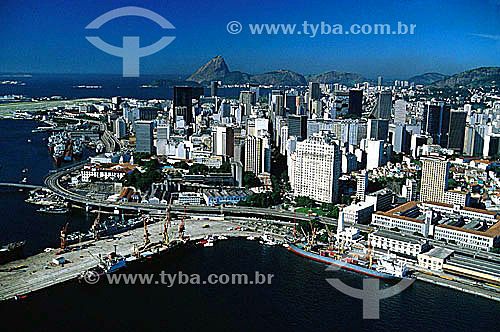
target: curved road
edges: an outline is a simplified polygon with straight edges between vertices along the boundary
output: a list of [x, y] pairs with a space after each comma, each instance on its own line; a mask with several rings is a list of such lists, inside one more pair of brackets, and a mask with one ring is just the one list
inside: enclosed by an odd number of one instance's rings
[[[81, 204], [103, 208], [142, 211], [162, 211], [168, 207], [163, 204], [147, 204], [127, 202], [106, 202], [94, 200], [66, 189], [61, 185], [59, 181], [62, 176], [67, 175], [83, 167], [86, 162], [82, 162], [78, 164], [48, 175], [45, 179], [45, 184], [56, 194], [65, 199]], [[184, 210], [189, 213], [212, 214], [219, 212], [229, 215], [246, 217], [253, 216], [263, 219], [278, 218], [291, 222], [303, 220], [309, 220], [309, 215], [301, 213], [294, 213], [289, 211], [274, 209], [247, 207], [218, 207], [183, 205], [172, 205], [172, 211], [182, 212]], [[491, 259], [500, 262], [500, 255], [486, 252], [480, 252], [450, 244], [445, 244], [440, 241], [428, 239], [406, 234], [407, 239], [426, 240], [437, 246], [446, 247], [469, 256], [476, 256], [485, 259]], [[337, 219], [325, 217], [318, 217], [321, 223], [337, 226]], [[365, 232], [369, 232], [373, 231], [370, 225], [355, 224], [355, 227]], [[348, 226], [354, 226], [350, 223], [344, 223]], [[394, 234], [402, 235], [396, 232]]]

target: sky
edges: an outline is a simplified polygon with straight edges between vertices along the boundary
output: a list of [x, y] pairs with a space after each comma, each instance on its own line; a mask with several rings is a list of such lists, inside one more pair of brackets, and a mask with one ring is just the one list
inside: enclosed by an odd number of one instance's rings
[[[139, 36], [141, 47], [153, 44], [163, 36], [175, 36], [174, 41], [159, 52], [140, 59], [140, 74], [189, 74], [218, 54], [223, 56], [230, 69], [256, 74], [281, 69], [288, 69], [305, 75], [335, 70], [359, 73], [368, 78], [382, 77], [402, 79], [428, 72], [451, 74], [482, 66], [500, 66], [500, 0], [461, 0], [449, 1], [427, 0], [317, 0], [296, 1], [186, 0], [178, 1], [144, 0], [140, 1], [118, 0], [0, 0], [0, 72], [49, 73], [78, 73], [121, 74], [123, 58], [104, 53], [87, 41], [86, 36], [97, 36], [107, 43], [121, 48], [123, 36]], [[250, 33], [249, 24], [296, 24], [300, 30], [304, 21], [314, 24], [341, 24], [346, 31], [353, 24], [390, 24], [393, 29], [399, 22], [416, 25], [414, 35], [331, 35], [282, 35], [258, 35]], [[151, 10], [168, 20], [176, 29], [163, 29], [156, 23], [144, 17], [129, 16], [116, 18], [109, 21], [96, 30], [84, 29], [88, 24], [104, 13], [125, 6], [137, 6]], [[243, 30], [237, 34], [227, 32], [227, 24], [232, 21], [239, 21]]]

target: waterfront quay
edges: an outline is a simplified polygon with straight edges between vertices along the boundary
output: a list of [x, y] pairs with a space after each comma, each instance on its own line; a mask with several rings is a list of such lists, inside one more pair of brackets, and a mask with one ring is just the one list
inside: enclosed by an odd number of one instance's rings
[[[17, 295], [23, 295], [79, 277], [80, 273], [90, 268], [97, 266], [99, 255], [103, 256], [115, 251], [122, 256], [131, 256], [134, 252], [134, 247], [138, 248], [144, 245], [144, 229], [141, 227], [95, 241], [89, 241], [69, 247], [69, 251], [58, 254], [59, 249], [55, 249], [20, 260], [14, 261], [0, 266], [0, 300], [12, 299]], [[246, 237], [257, 233], [250, 231], [243, 231], [237, 224], [222, 220], [207, 219], [201, 220], [197, 218], [187, 218], [185, 222], [185, 236], [189, 236], [191, 241], [197, 241], [208, 235], [224, 235], [228, 237]], [[158, 243], [157, 249], [161, 247], [163, 224], [164, 216], [146, 227], [152, 244]], [[169, 239], [174, 240], [177, 236], [177, 230], [180, 220], [173, 220], [169, 229]], [[69, 262], [61, 266], [52, 263], [53, 258], [62, 256]], [[148, 249], [155, 253], [154, 249]]]

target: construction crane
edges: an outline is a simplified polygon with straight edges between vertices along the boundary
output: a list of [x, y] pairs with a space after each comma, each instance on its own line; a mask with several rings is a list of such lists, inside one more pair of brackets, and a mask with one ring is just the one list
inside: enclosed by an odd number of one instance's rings
[[143, 222], [144, 233], [145, 241], [145, 246], [146, 246], [150, 243], [148, 230], [147, 229], [147, 225], [145, 216], [144, 215], [142, 216]]
[[186, 211], [184, 206], [184, 214], [179, 225], [178, 230], [178, 236], [181, 240], [182, 239], [184, 238], [185, 224], [184, 225]]
[[98, 240], [98, 228], [100, 221], [100, 209], [96, 218], [94, 221], [93, 226], [92, 224], [91, 229], [92, 231], [94, 236], [94, 240]]
[[372, 251], [371, 240], [368, 240], [368, 253], [367, 251], [369, 262], [369, 266], [370, 270], [372, 268], [373, 260]]
[[293, 235], [295, 239], [297, 237], [296, 226], [296, 213], [294, 210], [294, 222]]
[[60, 234], [61, 244], [61, 246], [60, 244], [61, 249], [65, 249], [67, 247], [67, 243], [66, 239], [68, 227], [69, 226], [69, 222], [67, 222], [65, 226], [62, 229]]
[[329, 249], [332, 250], [333, 248], [333, 240], [332, 240], [334, 237], [333, 232], [329, 229], [328, 225], [325, 224], [325, 226], [328, 236]]
[[163, 234], [162, 232], [163, 238], [163, 242], [166, 244], [168, 244], [169, 240], [168, 233], [168, 228], [170, 225], [171, 217], [170, 208], [171, 210], [170, 204], [166, 211], [166, 217], [164, 221], [163, 228]]

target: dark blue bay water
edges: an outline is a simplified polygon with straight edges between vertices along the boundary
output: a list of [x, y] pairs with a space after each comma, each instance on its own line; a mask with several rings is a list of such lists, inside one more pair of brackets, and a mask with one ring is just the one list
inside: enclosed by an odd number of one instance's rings
[[[417, 282], [400, 294], [381, 301], [381, 320], [362, 320], [362, 302], [344, 295], [330, 286], [324, 279], [337, 277], [353, 287], [362, 287], [363, 276], [354, 273], [325, 271], [326, 266], [295, 255], [280, 247], [264, 247], [254, 242], [239, 240], [217, 242], [213, 248], [188, 248], [127, 272], [158, 273], [163, 270], [167, 273], [199, 274], [204, 278], [212, 273], [246, 273], [253, 277], [256, 271], [274, 274], [271, 285], [177, 285], [170, 287], [163, 285], [108, 285], [101, 283], [94, 285], [81, 285], [73, 281], [32, 294], [22, 301], [0, 304], [1, 331], [43, 331], [56, 330], [77, 331], [174, 331], [215, 330], [242, 331], [267, 330], [390, 331], [500, 331], [500, 304], [495, 302], [424, 283]], [[2, 189], [0, 193], [0, 208], [3, 215], [0, 221], [0, 241], [27, 239], [32, 253], [57, 244], [59, 231], [67, 219], [74, 228], [87, 223], [86, 216], [77, 213], [68, 217], [39, 215], [24, 200], [24, 194], [16, 191], [6, 191]], [[29, 167], [28, 178], [31, 183], [42, 183], [42, 178], [53, 166], [42, 140], [44, 136], [32, 136], [33, 143], [26, 143], [27, 136], [36, 123], [0, 119], [0, 181], [19, 181], [22, 177], [21, 169]]]
[[[117, 96], [130, 97], [142, 99], [173, 99], [173, 85], [184, 85], [187, 83], [177, 78], [175, 81], [171, 75], [142, 75], [138, 78], [124, 78], [120, 75], [65, 74], [33, 74], [33, 77], [7, 77], [1, 78], [7, 80], [13, 80], [26, 83], [26, 85], [0, 85], [0, 96], [9, 95], [23, 95], [27, 97], [41, 97], [60, 96], [68, 98], [108, 97]], [[241, 88], [219, 88], [219, 96], [226, 97], [238, 97]], [[157, 80], [167, 80], [167, 84], [163, 87], [153, 88], [142, 88], [141, 85], [149, 85]], [[97, 89], [74, 88], [81, 85], [94, 86], [102, 86]], [[269, 89], [261, 89], [261, 96], [269, 92]], [[205, 94], [210, 96], [210, 89], [205, 89]]]

